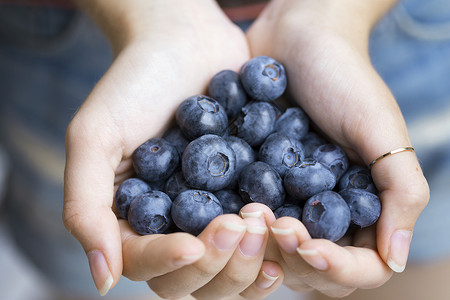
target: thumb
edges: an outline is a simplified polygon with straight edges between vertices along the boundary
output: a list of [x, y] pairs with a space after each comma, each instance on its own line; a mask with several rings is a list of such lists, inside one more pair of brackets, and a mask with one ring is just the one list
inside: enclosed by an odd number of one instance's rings
[[414, 152], [410, 151], [405, 151], [385, 157], [374, 164], [371, 170], [375, 182], [380, 192], [380, 198], [382, 202], [382, 210], [377, 227], [377, 237], [378, 251], [383, 259], [394, 272], [401, 272], [405, 269], [414, 226], [420, 214], [427, 204], [429, 200], [429, 190], [427, 182], [423, 174], [418, 161]]
[[[114, 189], [115, 168], [112, 158], [113, 154], [101, 150], [107, 148], [101, 145], [101, 140], [95, 130], [89, 130], [84, 122], [78, 122], [76, 116], [67, 130], [66, 143], [66, 163], [64, 189], [63, 221], [66, 228], [81, 244], [87, 255], [92, 276], [97, 289], [103, 297], [118, 281], [122, 273], [122, 251], [120, 231], [117, 219], [112, 209], [112, 205]], [[120, 149], [115, 146], [108, 149]], [[117, 158], [117, 165], [121, 159]]]

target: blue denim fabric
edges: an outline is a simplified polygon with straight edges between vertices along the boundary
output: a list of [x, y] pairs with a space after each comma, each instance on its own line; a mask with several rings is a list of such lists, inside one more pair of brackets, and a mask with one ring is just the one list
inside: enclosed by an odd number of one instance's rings
[[[97, 27], [85, 16], [76, 11], [41, 7], [29, 7], [1, 5], [0, 10], [0, 143], [7, 149], [11, 162], [9, 188], [6, 197], [6, 219], [17, 244], [30, 260], [54, 286], [56, 291], [66, 296], [87, 297], [91, 299], [99, 296], [91, 278], [87, 258], [79, 243], [67, 232], [62, 223], [64, 152], [64, 139], [66, 128], [78, 108], [112, 62], [112, 53], [108, 42]], [[145, 283], [135, 283], [123, 278], [115, 288], [111, 290], [110, 295], [127, 296], [151, 294]]]
[[370, 52], [373, 64], [392, 91], [405, 117], [413, 144], [431, 188], [431, 201], [419, 218], [415, 228], [410, 253], [410, 261], [428, 261], [450, 256], [450, 241], [448, 234], [450, 227], [450, 219], [448, 215], [450, 208], [450, 94], [450, 2], [446, 0], [407, 0], [401, 2], [387, 15], [379, 23], [373, 31], [370, 42]]

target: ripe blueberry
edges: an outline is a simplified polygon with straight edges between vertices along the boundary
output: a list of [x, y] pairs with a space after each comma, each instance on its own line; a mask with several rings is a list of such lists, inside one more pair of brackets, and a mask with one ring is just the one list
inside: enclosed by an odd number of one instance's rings
[[289, 136], [279, 132], [270, 134], [261, 146], [259, 150], [259, 160], [265, 162], [271, 166], [283, 177], [288, 170], [293, 167], [300, 163], [304, 158], [303, 149], [301, 143], [297, 140]]
[[228, 145], [232, 148], [236, 155], [236, 162], [235, 173], [233, 177], [232, 181], [228, 187], [230, 189], [237, 188], [238, 184], [238, 178], [240, 173], [243, 169], [245, 167], [256, 160], [256, 154], [252, 147], [246, 142], [242, 139], [238, 137], [230, 135], [231, 136], [225, 136], [224, 138]]
[[238, 214], [240, 210], [245, 204], [240, 196], [237, 191], [230, 189], [223, 189], [225, 190], [220, 190], [216, 192], [214, 192], [214, 195], [218, 198], [222, 205], [224, 214], [232, 213], [233, 214]]
[[228, 120], [225, 109], [214, 99], [203, 95], [197, 95], [185, 99], [179, 106], [176, 112], [176, 120], [181, 130], [188, 139], [192, 140], [206, 134], [223, 135], [228, 125]]
[[327, 168], [320, 163], [312, 160], [305, 160], [287, 171], [284, 180], [284, 186], [288, 194], [289, 194], [294, 198], [300, 201], [305, 200], [318, 193], [333, 189], [336, 183], [335, 175]]
[[131, 203], [128, 214], [128, 221], [130, 225], [137, 233], [142, 235], [163, 233], [172, 225], [171, 210], [172, 202], [168, 196], [162, 192], [158, 191], [151, 191], [140, 195]]
[[281, 64], [272, 58], [265, 56], [257, 56], [246, 62], [241, 68], [240, 73], [242, 85], [250, 97], [256, 100], [263, 101], [273, 101], [282, 95], [286, 89], [287, 81], [285, 70], [282, 64]]
[[276, 112], [272, 105], [266, 102], [251, 102], [243, 107], [240, 114], [234, 124], [237, 136], [243, 139], [252, 147], [259, 146], [264, 142], [265, 138], [273, 132], [276, 118]]
[[239, 186], [239, 192], [245, 203], [258, 202], [267, 205], [270, 209], [275, 210], [283, 204], [285, 199], [285, 193], [280, 175], [269, 165], [261, 161], [255, 161], [242, 170], [239, 176], [238, 184]]
[[341, 190], [349, 188], [353, 188], [362, 189], [372, 193], [377, 194], [378, 192], [376, 188], [371, 175], [370, 170], [366, 167], [356, 165], [348, 168], [348, 169], [342, 176], [339, 182], [339, 189]]
[[349, 162], [347, 156], [341, 147], [334, 144], [325, 144], [318, 147], [313, 153], [313, 158], [321, 163], [325, 166], [329, 168], [335, 176], [337, 181], [338, 181], [343, 174], [349, 167]]
[[186, 190], [178, 195], [174, 201], [172, 207], [172, 217], [175, 224], [183, 231], [196, 235], [202, 232], [207, 225], [216, 217], [223, 213], [222, 205], [215, 195], [210, 192], [201, 190]]
[[292, 217], [296, 219], [301, 219], [302, 213], [302, 207], [299, 206], [294, 204], [289, 203], [285, 203], [274, 211], [274, 214], [277, 219], [283, 217], [287, 216]]
[[181, 156], [184, 150], [190, 141], [189, 140], [182, 132], [180, 128], [178, 126], [170, 128], [161, 136], [167, 141], [173, 145], [177, 150], [180, 155]]
[[136, 178], [129, 178], [122, 182], [118, 188], [115, 195], [115, 206], [117, 211], [119, 215], [122, 219], [127, 219], [128, 212], [131, 202], [138, 196], [144, 193], [148, 192], [152, 190], [150, 186], [144, 181], [140, 179]]
[[231, 70], [223, 70], [218, 73], [210, 80], [208, 90], [209, 95], [220, 103], [225, 110], [229, 119], [231, 120], [237, 116], [243, 106], [245, 105], [247, 97], [246, 93], [241, 83], [239, 74]]
[[347, 203], [350, 209], [351, 215], [351, 220], [353, 224], [357, 225], [362, 228], [367, 227], [375, 223], [378, 219], [380, 215], [381, 211], [381, 204], [380, 200], [378, 196], [365, 190], [351, 188], [342, 190], [339, 193], [341, 196]]
[[286, 110], [277, 120], [275, 124], [275, 131], [283, 133], [295, 139], [300, 140], [306, 135], [309, 130], [309, 118], [300, 107], [291, 107]]
[[351, 218], [350, 210], [347, 204], [344, 200], [338, 193], [331, 191], [325, 191], [311, 197], [305, 204], [302, 215], [302, 222], [305, 226], [310, 234], [312, 238], [324, 238], [334, 242], [343, 237], [349, 227]]
[[133, 165], [138, 177], [149, 182], [154, 182], [167, 179], [179, 165], [179, 156], [178, 152], [174, 146], [162, 138], [152, 138], [137, 148], [133, 154]]
[[196, 139], [189, 143], [184, 152], [182, 158], [182, 171], [187, 183], [194, 188], [211, 191], [216, 191], [225, 188], [232, 182], [236, 166], [236, 155], [225, 140], [219, 136], [208, 134], [210, 135], [204, 135]]

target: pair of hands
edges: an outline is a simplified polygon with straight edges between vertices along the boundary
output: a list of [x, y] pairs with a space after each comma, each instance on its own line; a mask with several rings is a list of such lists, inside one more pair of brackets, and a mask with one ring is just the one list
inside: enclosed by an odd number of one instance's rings
[[[412, 231], [418, 216], [429, 199], [428, 187], [414, 153], [406, 152], [379, 161], [372, 169], [373, 178], [381, 193], [382, 213], [377, 226], [361, 231], [351, 240], [338, 244], [311, 238], [300, 221], [289, 218], [275, 219], [269, 208], [256, 203], [244, 206], [241, 216], [229, 215], [219, 216], [197, 237], [184, 233], [138, 237], [123, 220], [118, 220], [112, 208], [115, 189], [123, 180], [133, 175], [131, 157], [134, 150], [149, 138], [159, 135], [171, 124], [177, 105], [188, 96], [204, 92], [211, 77], [222, 69], [237, 69], [252, 56], [268, 55], [283, 63], [288, 73], [290, 92], [319, 128], [332, 140], [341, 146], [353, 160], [366, 165], [380, 155], [394, 149], [410, 145], [407, 129], [395, 100], [370, 63], [367, 46], [370, 28], [379, 16], [355, 0], [337, 1], [299, 1], [275, 0], [270, 3], [246, 34], [230, 22], [213, 0], [202, 0], [190, 2], [136, 0], [128, 3], [118, 0], [78, 1], [93, 15], [110, 39], [115, 53], [114, 62], [93, 90], [69, 125], [66, 141], [67, 157], [65, 177], [64, 224], [82, 245], [88, 256], [94, 283], [103, 295], [124, 275], [132, 280], [147, 281], [150, 287], [162, 297], [181, 297], [190, 294], [198, 298], [219, 297], [237, 294], [249, 298], [265, 298], [283, 282], [296, 291], [316, 290], [331, 296], [343, 296], [358, 288], [371, 288], [383, 284], [392, 274], [392, 269], [400, 272], [406, 263]], [[382, 0], [387, 9], [390, 1]]]

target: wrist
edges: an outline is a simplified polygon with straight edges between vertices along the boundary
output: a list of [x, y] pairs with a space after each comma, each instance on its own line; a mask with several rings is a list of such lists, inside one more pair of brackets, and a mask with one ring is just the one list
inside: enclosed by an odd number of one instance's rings
[[90, 16], [97, 23], [111, 43], [113, 49], [116, 54], [129, 44], [135, 41], [144, 41], [153, 33], [169, 31], [173, 23], [179, 23], [172, 20], [183, 20], [187, 23], [196, 18], [201, 18], [203, 11], [207, 11], [211, 9], [212, 5], [216, 5], [214, 0], [199, 0], [194, 3], [180, 2], [173, 0], [155, 0], [151, 1], [143, 0], [124, 1], [120, 0], [74, 0], [76, 4]]
[[278, 28], [279, 34], [285, 32], [291, 35], [295, 33], [299, 33], [303, 36], [309, 36], [317, 34], [329, 34], [343, 39], [357, 46], [366, 50], [369, 37], [372, 28], [376, 23], [398, 0], [363, 1], [357, 0], [301, 0], [297, 1], [285, 0], [272, 0], [267, 8], [261, 17], [277, 23], [273, 28]]

